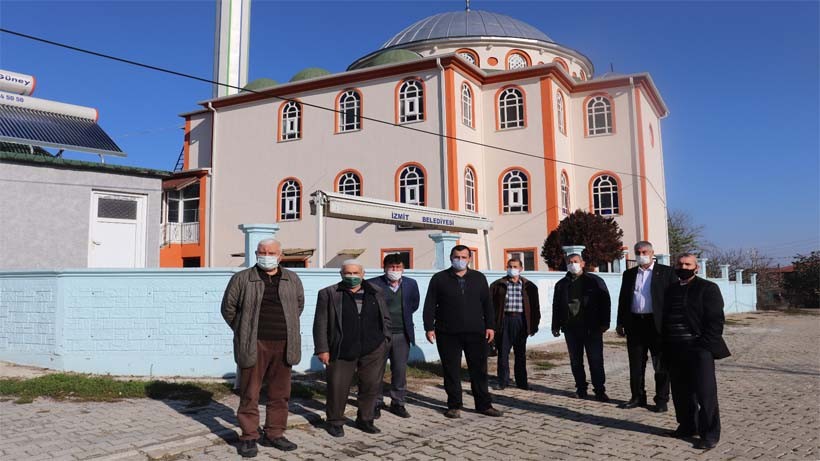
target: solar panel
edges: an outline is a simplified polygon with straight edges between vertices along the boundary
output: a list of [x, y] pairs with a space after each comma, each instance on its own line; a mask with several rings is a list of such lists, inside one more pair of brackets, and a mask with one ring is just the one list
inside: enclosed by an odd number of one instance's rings
[[8, 105], [0, 104], [0, 141], [28, 144], [89, 153], [122, 157], [126, 156], [113, 140], [92, 120], [49, 112]]

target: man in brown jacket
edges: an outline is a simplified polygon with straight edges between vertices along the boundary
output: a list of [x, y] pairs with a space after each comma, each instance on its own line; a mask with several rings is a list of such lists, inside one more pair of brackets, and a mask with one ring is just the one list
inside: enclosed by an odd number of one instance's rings
[[[288, 412], [288, 403], [291, 390], [291, 367], [301, 360], [301, 343], [299, 318], [304, 308], [304, 293], [301, 281], [295, 273], [278, 265], [282, 251], [280, 242], [272, 239], [267, 239], [259, 242], [256, 252], [257, 264], [234, 275], [228, 283], [222, 302], [221, 311], [223, 317], [234, 333], [234, 356], [240, 371], [240, 401], [237, 416], [242, 433], [237, 452], [243, 457], [256, 457], [258, 443], [285, 451], [295, 450], [297, 446], [284, 437]], [[259, 418], [258, 404], [260, 391], [263, 381], [267, 383], [267, 400], [264, 433], [261, 438], [258, 432]]]
[[495, 311], [496, 327], [495, 341], [498, 348], [498, 364], [497, 369], [498, 385], [497, 390], [504, 390], [509, 385], [509, 350], [514, 349], [515, 362], [514, 373], [517, 387], [525, 390], [529, 389], [527, 380], [526, 359], [526, 346], [527, 336], [532, 336], [537, 333], [541, 316], [537, 285], [533, 283], [520, 275], [523, 270], [523, 263], [518, 259], [514, 258], [507, 261], [507, 275], [493, 282], [490, 287], [490, 293]]

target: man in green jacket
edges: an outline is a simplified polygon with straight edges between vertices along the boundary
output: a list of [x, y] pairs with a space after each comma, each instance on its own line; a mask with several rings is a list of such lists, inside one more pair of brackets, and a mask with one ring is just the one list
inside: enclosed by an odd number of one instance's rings
[[[295, 450], [297, 446], [284, 437], [288, 412], [288, 402], [291, 390], [291, 367], [301, 361], [301, 343], [299, 318], [304, 308], [304, 293], [301, 281], [295, 273], [278, 265], [282, 252], [281, 243], [273, 239], [259, 241], [256, 252], [257, 264], [234, 275], [229, 281], [222, 301], [221, 314], [234, 333], [234, 356], [240, 371], [240, 401], [237, 417], [242, 432], [237, 452], [243, 457], [256, 457], [258, 443], [285, 451]], [[263, 382], [267, 382], [267, 399], [264, 432], [261, 438], [258, 429], [260, 416], [258, 408], [259, 394]]]

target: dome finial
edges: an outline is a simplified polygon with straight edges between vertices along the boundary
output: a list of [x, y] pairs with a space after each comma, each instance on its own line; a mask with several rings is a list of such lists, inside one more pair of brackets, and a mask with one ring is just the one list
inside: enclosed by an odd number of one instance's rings
[[470, 0], [466, 0], [466, 11], [469, 12], [470, 10]]

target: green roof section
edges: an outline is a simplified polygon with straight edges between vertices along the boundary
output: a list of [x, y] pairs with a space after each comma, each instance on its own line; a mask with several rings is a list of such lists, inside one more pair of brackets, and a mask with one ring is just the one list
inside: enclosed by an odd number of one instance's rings
[[37, 156], [41, 156], [52, 157], [52, 154], [46, 150], [38, 146], [30, 146], [25, 144], [21, 144], [8, 142], [0, 142], [0, 152], [5, 152], [25, 154], [30, 155]]
[[310, 67], [302, 70], [296, 74], [291, 78], [289, 82], [293, 82], [325, 76], [332, 74], [327, 70], [322, 68]]
[[356, 68], [365, 68], [414, 61], [421, 60], [422, 56], [416, 52], [403, 49], [386, 50], [378, 54], [370, 60], [359, 66]]
[[52, 156], [34, 155], [29, 153], [11, 152], [4, 149], [4, 146], [0, 146], [0, 163], [12, 163], [23, 164], [46, 167], [105, 172], [115, 174], [121, 174], [135, 176], [144, 176], [160, 178], [170, 177], [173, 173], [169, 171], [129, 166], [117, 165], [66, 159]]
[[272, 79], [266, 78], [260, 78], [252, 81], [243, 87], [243, 91], [247, 90], [250, 91], [261, 91], [278, 85], [278, 82]]

